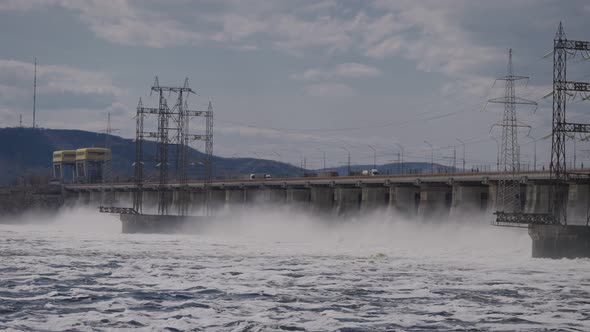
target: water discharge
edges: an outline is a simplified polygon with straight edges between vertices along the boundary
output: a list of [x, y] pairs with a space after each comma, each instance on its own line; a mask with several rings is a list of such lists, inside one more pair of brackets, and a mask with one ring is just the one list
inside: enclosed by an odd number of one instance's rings
[[383, 211], [344, 220], [317, 217], [288, 206], [277, 208], [254, 208], [228, 212], [228, 218], [195, 234], [152, 235], [122, 234], [118, 217], [96, 213], [95, 209], [71, 208], [52, 216], [25, 216], [16, 223], [0, 225], [0, 329], [19, 330], [95, 330], [99, 329], [182, 330], [190, 329], [250, 331], [287, 330], [451, 330], [455, 329], [502, 330], [590, 329], [589, 301], [590, 279], [590, 260], [551, 260], [530, 258], [531, 243], [525, 229], [499, 228], [488, 225], [489, 216], [475, 216], [461, 220], [420, 222], [399, 217]]

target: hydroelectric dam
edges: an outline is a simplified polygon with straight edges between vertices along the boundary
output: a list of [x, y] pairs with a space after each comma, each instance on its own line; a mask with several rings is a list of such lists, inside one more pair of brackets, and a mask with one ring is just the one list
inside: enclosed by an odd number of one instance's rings
[[[449, 218], [474, 218], [473, 222], [492, 223], [499, 182], [506, 174], [491, 172], [485, 173], [425, 174], [415, 175], [295, 178], [250, 180], [233, 180], [213, 181], [207, 185], [200, 181], [190, 181], [186, 184], [168, 183], [165, 187], [172, 215], [183, 195], [189, 195], [189, 214], [202, 214], [208, 191], [210, 209], [217, 210], [256, 205], [279, 206], [286, 204], [300, 208], [305, 211], [338, 218], [343, 218], [384, 210], [411, 219], [441, 222]], [[572, 232], [558, 225], [524, 225], [533, 239], [533, 256], [541, 257], [554, 256], [580, 256], [579, 250], [590, 250], [590, 235], [585, 232]], [[106, 194], [119, 205], [131, 204], [137, 186], [132, 183], [72, 184], [63, 186], [65, 202], [93, 207], [100, 206]], [[544, 214], [548, 213], [551, 182], [549, 171], [519, 172], [522, 211], [529, 214]], [[587, 229], [590, 200], [590, 180], [586, 178], [573, 178], [567, 184], [568, 227], [583, 226], [579, 229]], [[156, 206], [162, 189], [161, 184], [145, 182], [142, 191], [143, 206]], [[549, 249], [555, 241], [565, 240], [576, 247], [563, 250], [576, 252], [571, 254]], [[122, 213], [123, 232], [143, 232], [141, 228], [125, 226], [130, 217]], [[540, 233], [554, 232], [550, 241], [546, 235], [540, 237]], [[162, 223], [171, 216], [161, 216]]]
[[[150, 90], [160, 95], [158, 107], [144, 107], [141, 98], [137, 106], [134, 173], [134, 183], [73, 184], [65, 186], [64, 191], [69, 198], [84, 204], [98, 205], [101, 212], [120, 214], [124, 232], [159, 232], [171, 227], [182, 226], [189, 222], [197, 223], [216, 222], [210, 211], [253, 204], [298, 205], [309, 211], [330, 216], [342, 217], [386, 209], [406, 217], [439, 221], [458, 217], [486, 218], [490, 216], [490, 223], [499, 226], [528, 228], [533, 244], [532, 251], [533, 257], [590, 257], [590, 175], [589, 171], [567, 168], [566, 141], [570, 136], [590, 134], [590, 124], [566, 121], [566, 99], [579, 93], [586, 100], [590, 91], [590, 82], [566, 81], [566, 59], [580, 52], [586, 55], [590, 52], [590, 41], [567, 40], [561, 22], [553, 41], [553, 103], [551, 159], [548, 172], [521, 172], [517, 130], [516, 105], [538, 106], [536, 102], [515, 96], [514, 83], [527, 77], [514, 74], [512, 68], [512, 49], [509, 50], [507, 75], [499, 79], [506, 82], [504, 97], [489, 99], [488, 103], [499, 103], [505, 106], [502, 127], [502, 153], [498, 147], [497, 168], [505, 171], [500, 173], [466, 173], [381, 176], [369, 171], [365, 176], [292, 178], [213, 181], [213, 109], [210, 101], [206, 111], [188, 109], [186, 95], [193, 93], [186, 78], [184, 86], [160, 86], [157, 76]], [[205, 142], [204, 178], [202, 182], [190, 182], [187, 171], [189, 141], [197, 140]], [[204, 117], [206, 126], [204, 133], [192, 133], [188, 128], [190, 117]], [[144, 162], [155, 162], [159, 181], [151, 183], [144, 176]], [[153, 156], [145, 153], [144, 142], [154, 139], [157, 148]], [[167, 106], [165, 94], [176, 93], [177, 101], [171, 109]], [[96, 203], [107, 202], [132, 202], [133, 208]], [[176, 163], [170, 163], [169, 148], [176, 143]], [[169, 165], [176, 165], [176, 177], [169, 175]], [[109, 165], [109, 155], [105, 153], [103, 159], [104, 165]], [[431, 164], [433, 164], [433, 145], [425, 140], [431, 149]], [[157, 212], [145, 211], [157, 206]], [[83, 166], [76, 158], [76, 167]], [[144, 120], [152, 126], [144, 127]], [[348, 157], [350, 171], [350, 151]]]

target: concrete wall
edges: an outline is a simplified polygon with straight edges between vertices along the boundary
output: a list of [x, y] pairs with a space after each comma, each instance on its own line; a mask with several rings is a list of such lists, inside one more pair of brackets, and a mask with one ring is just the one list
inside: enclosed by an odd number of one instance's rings
[[[433, 218], [438, 219], [478, 213], [493, 213], [496, 208], [496, 193], [499, 186], [494, 182], [484, 184], [472, 183], [456, 183], [452, 185], [427, 183], [412, 183], [384, 186], [362, 184], [339, 186], [302, 185], [293, 187], [268, 186], [252, 187], [229, 187], [211, 190], [211, 205], [214, 209], [260, 203], [273, 205], [288, 204], [298, 204], [307, 211], [337, 216], [371, 212], [378, 209], [387, 208], [408, 218], [415, 217]], [[570, 183], [567, 194], [568, 222], [572, 224], [585, 224], [587, 215], [590, 210], [590, 185], [583, 183]], [[529, 181], [522, 187], [524, 213], [547, 213], [549, 204], [548, 200], [551, 188], [547, 181]], [[99, 191], [82, 191], [78, 192], [66, 191], [63, 200], [66, 205], [85, 205], [93, 208], [103, 203], [103, 193]], [[199, 188], [189, 192], [189, 213], [197, 215], [201, 213], [204, 207], [204, 193]], [[157, 213], [158, 191], [143, 191], [144, 213]], [[115, 206], [131, 206], [133, 201], [133, 190], [114, 192]], [[171, 191], [169, 213], [177, 213], [180, 195]]]

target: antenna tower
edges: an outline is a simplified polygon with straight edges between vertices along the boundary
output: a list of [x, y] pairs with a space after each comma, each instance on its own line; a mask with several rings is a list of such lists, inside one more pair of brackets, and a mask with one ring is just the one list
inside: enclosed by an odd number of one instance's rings
[[506, 173], [499, 181], [499, 187], [497, 191], [497, 203], [498, 211], [507, 212], [519, 212], [521, 209], [520, 196], [520, 183], [518, 178], [518, 174], [520, 166], [518, 140], [518, 127], [528, 127], [530, 130], [530, 126], [519, 124], [516, 114], [516, 105], [532, 105], [537, 106], [536, 102], [517, 97], [515, 91], [515, 82], [521, 80], [528, 80], [527, 76], [517, 76], [513, 74], [512, 51], [510, 48], [507, 69], [507, 75], [496, 80], [505, 81], [505, 92], [504, 97], [491, 99], [487, 102], [504, 104], [504, 110], [502, 122], [493, 126], [500, 126], [502, 129], [502, 137], [500, 155], [500, 171]]
[[33, 116], [32, 127], [35, 128], [36, 128], [36, 96], [37, 76], [37, 71], [36, 69], [37, 65], [37, 60], [35, 56], [34, 65], [34, 85], [33, 104]]

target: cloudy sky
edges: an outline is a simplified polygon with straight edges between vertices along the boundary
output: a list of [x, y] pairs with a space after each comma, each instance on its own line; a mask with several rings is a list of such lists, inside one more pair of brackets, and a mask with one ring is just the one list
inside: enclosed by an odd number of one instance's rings
[[[193, 109], [205, 109], [210, 99], [215, 111], [215, 153], [227, 157], [261, 157], [299, 164], [304, 156], [310, 168], [322, 166], [324, 152], [329, 166], [344, 164], [348, 148], [354, 163], [372, 163], [374, 146], [379, 163], [396, 162], [400, 145], [405, 148], [405, 161], [430, 161], [430, 142], [437, 163], [451, 164], [454, 147], [460, 160], [464, 140], [468, 165], [495, 165], [497, 146], [491, 135], [499, 138], [499, 131], [490, 127], [501, 119], [502, 107], [484, 106], [487, 99], [503, 95], [501, 81], [492, 88], [495, 78], [505, 75], [508, 49], [513, 47], [515, 73], [532, 77], [526, 86], [519, 86], [519, 95], [538, 102], [538, 109], [520, 108], [519, 120], [532, 126], [532, 136], [540, 138], [550, 133], [551, 98], [542, 98], [551, 91], [552, 59], [542, 57], [552, 50], [554, 34], [559, 21], [563, 21], [569, 39], [590, 40], [589, 24], [590, 5], [588, 1], [501, 0], [491, 1], [283, 0], [169, 0], [165, 1], [145, 0], [0, 0], [0, 126], [16, 126], [22, 113], [24, 125], [31, 124], [33, 59], [38, 58], [37, 125], [48, 128], [76, 128], [95, 131], [104, 130], [109, 111], [120, 136], [132, 137], [135, 131], [133, 117], [139, 96], [149, 105], [157, 101], [148, 92], [156, 74], [162, 85], [181, 85], [187, 76], [197, 95], [190, 100]], [[590, 65], [579, 58], [570, 61], [568, 79], [590, 80]], [[533, 162], [533, 146], [524, 129], [520, 137], [523, 163]], [[585, 121], [583, 102], [571, 101], [570, 121]], [[548, 163], [548, 139], [537, 142], [538, 164]], [[590, 161], [587, 142], [577, 141], [577, 162]]]

